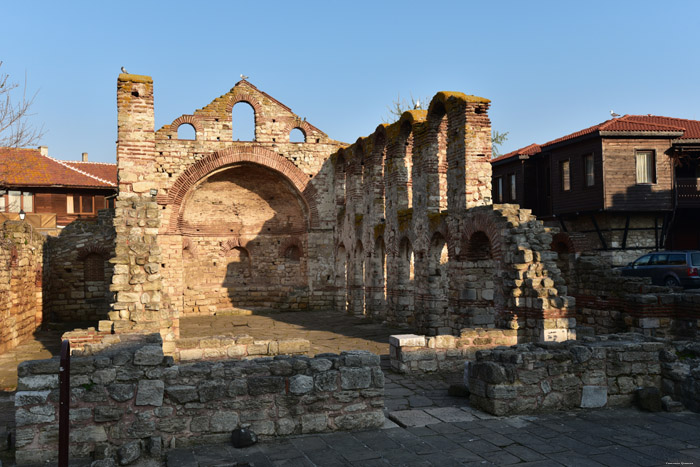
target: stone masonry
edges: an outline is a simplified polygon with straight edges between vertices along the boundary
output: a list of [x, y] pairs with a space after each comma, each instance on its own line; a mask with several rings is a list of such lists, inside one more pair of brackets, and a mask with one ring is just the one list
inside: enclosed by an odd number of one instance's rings
[[0, 353], [10, 350], [31, 336], [42, 323], [44, 263], [45, 239], [27, 223], [15, 221], [6, 221], [0, 228], [0, 264], [4, 265], [0, 270]]
[[[130, 343], [126, 341], [92, 355], [73, 357], [71, 364], [71, 459], [111, 459], [124, 465], [149, 458], [160, 460], [166, 449], [195, 445], [228, 442], [234, 428], [249, 427], [262, 437], [343, 430], [357, 430], [380, 427], [384, 423], [383, 404], [384, 377], [379, 365], [379, 357], [366, 351], [354, 351], [319, 355], [314, 358], [283, 356], [242, 361], [238, 360], [211, 361], [175, 365], [172, 358], [164, 356], [160, 336], [156, 334]], [[49, 462], [56, 459], [55, 445], [58, 432], [58, 359], [23, 362], [19, 368], [18, 390], [15, 397], [17, 430], [16, 457], [18, 464]]]

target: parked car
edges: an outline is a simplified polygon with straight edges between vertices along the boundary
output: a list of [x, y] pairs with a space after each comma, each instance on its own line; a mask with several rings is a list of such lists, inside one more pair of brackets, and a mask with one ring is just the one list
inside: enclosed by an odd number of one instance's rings
[[647, 254], [642, 256], [621, 269], [622, 275], [627, 276], [651, 277], [653, 285], [682, 286], [688, 288], [700, 288], [700, 251], [694, 250], [685, 251], [660, 251]]

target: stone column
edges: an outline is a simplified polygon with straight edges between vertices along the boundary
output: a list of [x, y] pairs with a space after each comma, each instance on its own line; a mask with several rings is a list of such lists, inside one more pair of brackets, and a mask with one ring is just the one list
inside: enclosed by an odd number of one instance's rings
[[161, 251], [156, 239], [161, 222], [160, 210], [155, 198], [158, 190], [155, 166], [155, 138], [154, 125], [153, 80], [147, 76], [120, 74], [117, 85], [118, 125], [117, 158], [119, 185], [119, 194], [115, 204], [116, 255], [112, 260], [115, 268], [110, 289], [117, 293], [109, 316], [114, 322], [115, 331], [160, 332], [166, 342], [165, 347], [167, 352], [178, 333], [177, 316], [167, 306], [163, 306], [161, 273], [160, 275]]

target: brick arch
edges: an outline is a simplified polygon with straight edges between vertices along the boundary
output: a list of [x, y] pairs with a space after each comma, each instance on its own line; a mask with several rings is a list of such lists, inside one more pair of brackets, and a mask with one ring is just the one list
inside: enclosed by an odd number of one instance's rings
[[550, 248], [554, 251], [558, 253], [576, 253], [576, 247], [568, 234], [563, 232], [559, 232], [553, 236]]
[[232, 249], [239, 248], [244, 249], [248, 254], [251, 258], [250, 249], [248, 246], [248, 242], [242, 244], [240, 237], [234, 237], [224, 242], [222, 242], [220, 247], [222, 256], [226, 256]]
[[235, 90], [233, 94], [230, 98], [226, 106], [226, 112], [231, 114], [234, 105], [240, 102], [245, 102], [253, 107], [256, 119], [260, 116], [262, 116], [263, 111], [262, 106], [258, 100], [250, 93], [246, 91], [239, 91]]
[[110, 253], [109, 248], [99, 244], [90, 244], [77, 250], [77, 260], [83, 260], [91, 254], [98, 254], [104, 258], [108, 258]]
[[284, 126], [283, 132], [288, 136], [293, 129], [299, 129], [304, 134], [307, 144], [309, 138], [316, 135], [316, 131], [310, 124], [303, 120], [297, 118], [287, 122]]
[[473, 237], [478, 232], [483, 232], [490, 243], [490, 247], [491, 259], [501, 262], [503, 261], [503, 254], [505, 247], [503, 240], [501, 236], [503, 227], [502, 223], [498, 222], [496, 218], [498, 214], [492, 211], [487, 212], [477, 213], [467, 219], [469, 220], [465, 223], [460, 242], [460, 257], [464, 257], [469, 250], [469, 244]]
[[314, 228], [319, 226], [319, 219], [316, 189], [309, 182], [309, 177], [290, 161], [276, 153], [260, 147], [247, 148], [234, 147], [215, 152], [192, 165], [180, 175], [169, 190], [167, 197], [157, 197], [159, 204], [171, 205], [173, 209], [167, 230], [168, 233], [178, 232], [178, 221], [181, 214], [180, 210], [187, 194], [194, 185], [214, 171], [241, 163], [254, 163], [275, 171], [284, 177], [295, 187], [304, 203], [309, 219], [309, 227]]
[[191, 115], [182, 115], [173, 121], [170, 126], [170, 131], [175, 134], [176, 134], [180, 126], [184, 124], [188, 124], [192, 125], [195, 130], [195, 139], [199, 138], [203, 129], [202, 123], [198, 117]]

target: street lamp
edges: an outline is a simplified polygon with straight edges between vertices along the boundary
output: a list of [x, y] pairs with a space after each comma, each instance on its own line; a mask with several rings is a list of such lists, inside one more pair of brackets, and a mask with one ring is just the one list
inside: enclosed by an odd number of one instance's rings
[[22, 208], [19, 213], [19, 217], [22, 222], [25, 218], [26, 214]]

